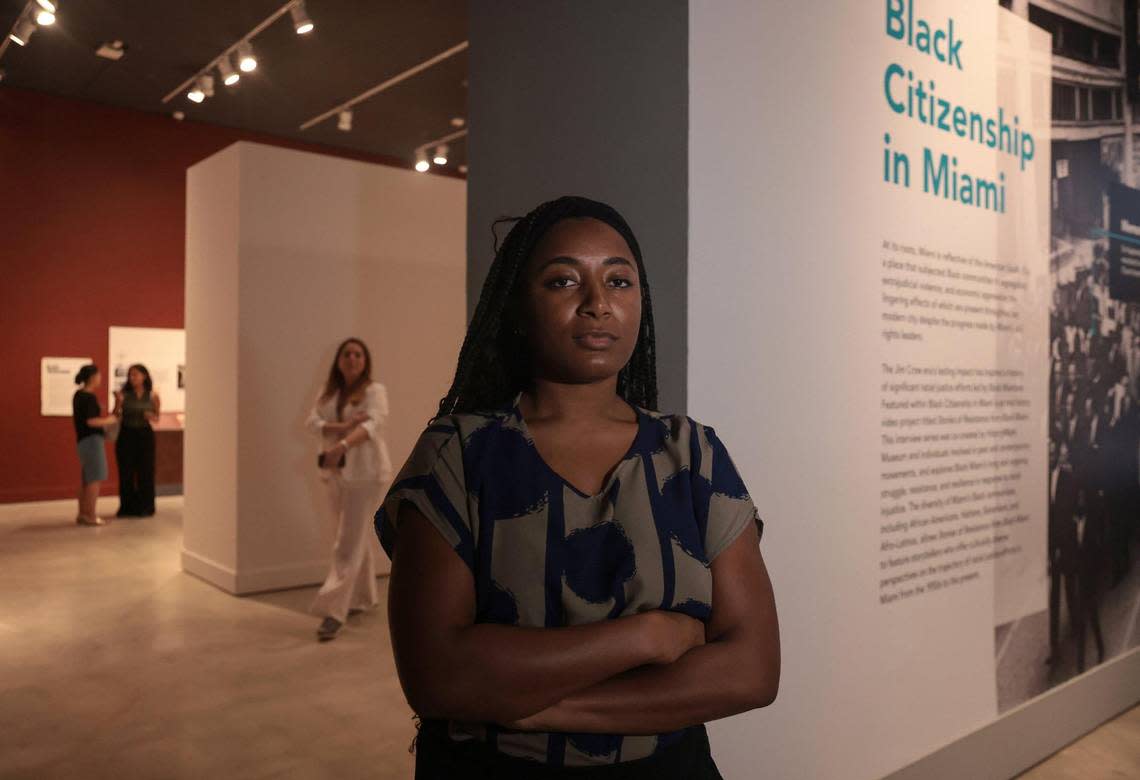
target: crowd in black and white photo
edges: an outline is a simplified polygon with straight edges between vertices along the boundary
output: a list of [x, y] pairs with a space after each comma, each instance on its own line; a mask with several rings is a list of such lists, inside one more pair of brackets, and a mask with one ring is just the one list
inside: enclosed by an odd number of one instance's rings
[[[1090, 635], [1098, 663], [1106, 658], [1098, 608], [1106, 591], [1122, 582], [1132, 564], [1129, 547], [1136, 536], [1140, 509], [1140, 406], [1137, 402], [1140, 373], [1140, 305], [1112, 300], [1108, 290], [1108, 267], [1103, 244], [1095, 245], [1092, 265], [1078, 270], [1073, 280], [1055, 287], [1051, 311], [1050, 454], [1048, 552], [1050, 582], [1049, 609], [1050, 666], [1055, 666], [1072, 642], [1077, 671], [1084, 671]], [[1062, 595], [1068, 620], [1062, 621]]]

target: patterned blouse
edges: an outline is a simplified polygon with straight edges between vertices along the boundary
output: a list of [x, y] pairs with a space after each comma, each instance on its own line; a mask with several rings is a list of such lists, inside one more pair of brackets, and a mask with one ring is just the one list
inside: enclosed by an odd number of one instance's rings
[[[595, 496], [585, 495], [553, 471], [538, 453], [518, 407], [518, 396], [508, 408], [483, 414], [458, 414], [438, 417], [425, 429], [374, 518], [381, 543], [390, 557], [398, 540], [398, 512], [401, 501], [411, 502], [451, 545], [474, 575], [478, 622], [533, 627], [560, 627], [594, 622], [655, 609], [675, 610], [706, 621], [711, 614], [711, 561], [753, 523], [760, 534], [764, 527], [737, 471], [713, 429], [684, 416], [668, 415], [637, 408], [638, 429], [631, 447]], [[451, 739], [482, 739], [503, 753], [557, 766], [610, 764], [647, 757], [675, 742], [684, 732], [647, 736], [518, 732], [494, 725], [450, 722]]]

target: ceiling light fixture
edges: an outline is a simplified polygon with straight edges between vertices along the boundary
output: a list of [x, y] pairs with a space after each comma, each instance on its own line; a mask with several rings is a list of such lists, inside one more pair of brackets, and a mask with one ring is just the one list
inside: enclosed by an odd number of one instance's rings
[[29, 42], [32, 35], [37, 28], [34, 22], [29, 16], [26, 15], [19, 19], [9, 34], [9, 38], [15, 43], [20, 46], [25, 46]]
[[466, 122], [465, 118], [458, 116], [451, 118], [450, 122], [451, 126], [457, 128], [461, 128], [465, 126]]
[[125, 44], [120, 40], [116, 40], [108, 42], [104, 42], [95, 52], [97, 56], [114, 61], [121, 59], [124, 55], [126, 50]]
[[51, 0], [36, 0], [37, 4], [44, 10], [55, 14], [58, 10], [58, 3]]
[[336, 116], [339, 111], [350, 108], [383, 92], [407, 80], [445, 60], [467, 50], [469, 45], [467, 41], [463, 42], [387, 79], [350, 99], [330, 108], [300, 125], [300, 130], [306, 130], [319, 123]]
[[468, 135], [468, 128], [464, 127], [448, 134], [428, 141], [415, 148], [415, 170], [424, 172], [430, 169], [428, 150], [434, 148], [434, 153], [430, 159], [438, 166], [448, 165], [448, 157], [450, 150], [449, 144]]
[[232, 86], [238, 83], [240, 79], [240, 73], [235, 71], [227, 54], [218, 60], [218, 69], [223, 81], [224, 86]]
[[208, 75], [201, 75], [196, 81], [195, 86], [187, 95], [188, 99], [196, 103], [202, 103], [205, 98], [214, 96], [214, 80], [212, 76]]
[[40, 10], [36, 16], [36, 23], [40, 26], [49, 26], [54, 24], [56, 20], [56, 16], [52, 11]]
[[299, 35], [303, 35], [312, 31], [315, 26], [305, 9], [304, 0], [301, 0], [290, 8], [290, 12], [296, 33]]
[[244, 41], [239, 44], [237, 48], [239, 59], [239, 67], [242, 72], [253, 72], [257, 67], [258, 63], [253, 51], [252, 46], [249, 41]]
[[[173, 88], [162, 99], [162, 103], [168, 103], [193, 88], [198, 77], [216, 70], [223, 71], [220, 61], [227, 57], [229, 64], [242, 73], [253, 72], [258, 66], [258, 61], [251, 44], [265, 31], [292, 12], [294, 17], [298, 17], [298, 13], [311, 24], [311, 19], [307, 16], [303, 0], [279, 0], [275, 10], [236, 40], [215, 54], [198, 70], [194, 72]], [[307, 31], [302, 23], [298, 31], [298, 25], [294, 24], [294, 29], [303, 34], [311, 31], [311, 26]], [[228, 74], [222, 74], [223, 83], [227, 82]], [[343, 105], [337, 108], [347, 108], [351, 106]]]
[[337, 127], [341, 131], [348, 132], [352, 130], [353, 114], [352, 110], [344, 110], [339, 113]]

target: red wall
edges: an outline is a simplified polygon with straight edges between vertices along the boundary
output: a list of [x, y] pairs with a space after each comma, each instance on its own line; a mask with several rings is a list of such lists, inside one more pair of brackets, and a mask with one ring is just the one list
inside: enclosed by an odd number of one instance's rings
[[[196, 122], [178, 122], [169, 117], [59, 98], [24, 90], [0, 86], [0, 503], [74, 496], [80, 479], [71, 418], [40, 417], [39, 380], [41, 356], [92, 356], [106, 374], [108, 326], [182, 328], [184, 321], [185, 169], [240, 139], [402, 166], [402, 161], [334, 150]], [[108, 450], [111, 478], [104, 485], [104, 495], [117, 492], [113, 456]]]

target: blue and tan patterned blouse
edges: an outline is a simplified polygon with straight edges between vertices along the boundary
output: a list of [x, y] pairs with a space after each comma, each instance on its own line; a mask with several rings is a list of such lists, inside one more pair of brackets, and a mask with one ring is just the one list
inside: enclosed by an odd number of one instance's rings
[[[654, 609], [669, 609], [707, 620], [711, 611], [712, 581], [709, 563], [753, 523], [760, 533], [764, 527], [737, 471], [713, 429], [689, 418], [636, 409], [639, 427], [630, 449], [595, 496], [586, 496], [555, 473], [539, 455], [518, 408], [518, 397], [508, 408], [485, 414], [457, 414], [436, 418], [422, 434], [375, 517], [381, 544], [391, 557], [398, 539], [397, 514], [401, 501], [412, 502], [451, 545], [474, 574], [478, 622], [535, 627], [558, 627], [594, 622]], [[678, 739], [683, 732], [650, 736], [521, 733], [486, 724], [451, 723], [448, 730], [453, 739], [481, 738], [503, 753], [560, 766], [608, 764], [647, 757]]]

